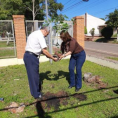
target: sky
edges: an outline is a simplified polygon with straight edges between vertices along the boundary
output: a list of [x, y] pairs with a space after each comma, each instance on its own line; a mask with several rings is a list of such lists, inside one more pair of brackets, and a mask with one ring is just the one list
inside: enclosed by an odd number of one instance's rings
[[106, 16], [107, 15], [112, 12], [114, 12], [115, 9], [118, 9], [118, 0], [88, 0], [88, 2], [84, 2], [83, 0], [57, 0], [58, 3], [62, 3], [64, 6], [63, 10], [60, 12], [61, 11], [57, 12], [60, 14], [60, 13], [65, 15], [68, 16], [69, 19], [73, 18], [73, 17], [82, 15], [86, 13], [87, 13], [95, 17], [100, 18], [105, 18]]

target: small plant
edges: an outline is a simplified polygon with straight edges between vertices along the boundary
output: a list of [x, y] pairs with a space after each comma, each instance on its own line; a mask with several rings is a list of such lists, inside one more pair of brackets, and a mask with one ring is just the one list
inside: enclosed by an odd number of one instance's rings
[[95, 28], [92, 28], [90, 31], [90, 32], [92, 36], [93, 38], [95, 33]]
[[42, 26], [49, 26], [50, 23], [53, 23], [53, 28], [56, 32], [57, 33], [61, 33], [59, 32], [63, 30], [68, 31], [69, 27], [69, 25], [65, 22], [63, 22], [69, 18], [65, 15], [59, 14], [61, 15], [55, 16], [57, 17], [53, 16], [52, 17], [51, 19], [48, 19], [48, 22], [46, 19], [44, 25]]

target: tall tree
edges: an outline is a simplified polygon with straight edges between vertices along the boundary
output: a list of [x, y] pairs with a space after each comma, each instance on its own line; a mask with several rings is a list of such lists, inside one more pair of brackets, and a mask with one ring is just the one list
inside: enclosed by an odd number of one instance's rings
[[22, 9], [22, 0], [1, 0], [0, 9], [1, 9], [0, 12], [1, 12], [0, 15], [0, 19], [3, 20], [7, 19], [8, 20], [12, 19], [12, 15], [18, 15], [23, 14], [24, 15], [23, 11], [24, 13], [24, 9]]
[[106, 16], [106, 17], [108, 20], [106, 22], [107, 25], [117, 29], [117, 42], [118, 40], [118, 9], [115, 10], [115, 11]]
[[[0, 19], [12, 19], [12, 15], [17, 15], [15, 14], [20, 15], [25, 15], [25, 18], [28, 20], [32, 20], [33, 18], [33, 0], [1, 0], [0, 5]], [[45, 0], [34, 0], [34, 8], [35, 18], [33, 19], [38, 20], [43, 20], [45, 16]], [[49, 16], [53, 16], [53, 15], [57, 16], [58, 15], [57, 12], [59, 10], [61, 11], [63, 9], [63, 5], [61, 3], [57, 3], [57, 1], [55, 0], [48, 0], [48, 6], [49, 12]]]

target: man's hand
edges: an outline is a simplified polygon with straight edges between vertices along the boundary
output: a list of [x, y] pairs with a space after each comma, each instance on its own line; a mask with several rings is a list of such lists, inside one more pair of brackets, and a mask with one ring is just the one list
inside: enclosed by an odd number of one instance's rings
[[56, 61], [54, 62], [58, 61], [58, 58], [54, 58], [53, 61]]
[[54, 57], [50, 54], [46, 48], [44, 48], [43, 50], [42, 48], [42, 53], [48, 58], [53, 59], [53, 61], [58, 61], [58, 59]]

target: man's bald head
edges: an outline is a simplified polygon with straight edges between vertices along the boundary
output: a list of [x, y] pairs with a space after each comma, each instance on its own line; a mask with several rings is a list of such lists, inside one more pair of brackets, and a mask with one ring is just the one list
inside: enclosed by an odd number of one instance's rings
[[45, 37], [49, 34], [50, 30], [50, 29], [51, 28], [47, 27], [43, 26], [45, 27], [41, 27], [41, 29], [40, 29]]

